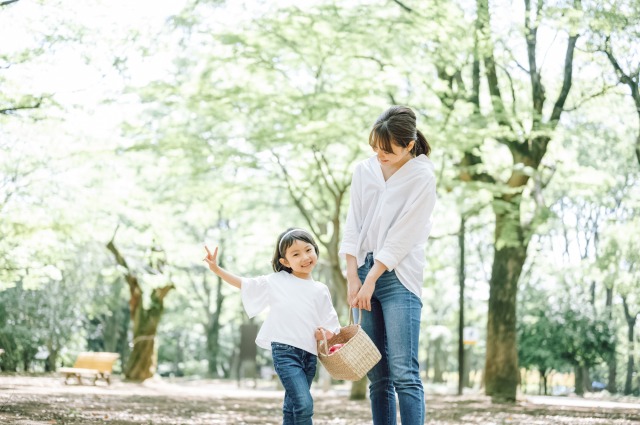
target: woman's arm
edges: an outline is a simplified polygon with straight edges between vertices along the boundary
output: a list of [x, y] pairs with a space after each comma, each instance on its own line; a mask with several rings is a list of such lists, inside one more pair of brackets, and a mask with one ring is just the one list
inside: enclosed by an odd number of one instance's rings
[[241, 287], [241, 282], [242, 278], [231, 273], [220, 267], [217, 263], [218, 246], [216, 247], [213, 254], [209, 250], [205, 244], [205, 249], [208, 255], [203, 259], [209, 266], [210, 270], [218, 276], [223, 280], [233, 286], [240, 289]]
[[362, 283], [359, 277], [357, 269], [357, 260], [355, 256], [348, 254], [346, 256], [346, 261], [347, 271], [346, 275], [347, 279], [347, 297], [348, 305], [352, 305], [353, 301], [362, 287]]
[[360, 175], [360, 166], [357, 166], [353, 174], [350, 189], [350, 201], [342, 239], [339, 250], [339, 254], [357, 256], [357, 244], [360, 234], [363, 219], [362, 192], [362, 187]]

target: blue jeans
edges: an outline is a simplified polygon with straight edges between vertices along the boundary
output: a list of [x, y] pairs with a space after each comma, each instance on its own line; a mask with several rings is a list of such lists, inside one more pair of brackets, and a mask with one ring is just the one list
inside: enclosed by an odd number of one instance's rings
[[307, 425], [312, 424], [313, 408], [313, 401], [310, 391], [311, 384], [316, 372], [317, 360], [316, 356], [304, 350], [283, 343], [271, 342], [273, 363], [275, 370], [285, 390], [285, 394], [283, 406], [283, 425]]
[[[371, 302], [371, 311], [362, 311], [361, 326], [380, 351], [382, 358], [367, 375], [370, 381], [370, 395], [373, 421], [374, 425], [387, 425], [396, 424], [396, 392], [398, 396], [401, 420], [403, 425], [425, 424], [425, 406], [424, 391], [419, 372], [418, 352], [422, 301], [399, 281], [394, 271], [386, 271], [378, 278]], [[369, 252], [363, 266], [358, 269], [358, 275], [363, 283], [374, 262], [373, 255]]]

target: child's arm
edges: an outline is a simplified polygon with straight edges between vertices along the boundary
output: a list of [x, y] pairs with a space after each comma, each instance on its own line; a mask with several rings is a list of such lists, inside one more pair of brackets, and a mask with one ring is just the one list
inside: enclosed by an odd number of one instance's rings
[[[324, 339], [322, 330], [324, 328], [318, 327], [315, 332], [315, 337], [317, 341], [323, 340]], [[326, 332], [326, 336], [327, 340], [328, 340], [334, 336], [334, 333], [328, 330], [324, 329], [325, 334]]]
[[205, 249], [208, 255], [203, 259], [209, 266], [210, 270], [222, 279], [233, 286], [237, 288], [241, 288], [241, 277], [235, 275], [218, 266], [217, 261], [218, 247], [216, 247], [212, 255], [207, 246], [205, 244]]

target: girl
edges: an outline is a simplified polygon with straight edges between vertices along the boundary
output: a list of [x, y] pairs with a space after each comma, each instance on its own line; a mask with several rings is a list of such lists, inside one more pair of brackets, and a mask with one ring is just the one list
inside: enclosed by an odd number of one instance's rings
[[416, 127], [416, 116], [410, 108], [394, 105], [376, 119], [368, 141], [376, 154], [357, 165], [354, 171], [351, 186], [351, 200], [340, 253], [346, 256], [349, 306], [363, 309], [361, 324], [381, 353], [383, 359], [369, 372], [371, 405], [374, 424], [396, 424], [396, 392], [398, 396], [402, 425], [423, 424], [425, 419], [424, 391], [419, 373], [418, 353], [421, 311], [421, 294], [425, 261], [424, 248], [432, 226], [431, 217], [436, 199], [434, 166], [428, 158], [430, 147], [424, 136]]
[[318, 260], [319, 248], [311, 235], [303, 229], [291, 228], [279, 235], [272, 261], [274, 273], [256, 278], [239, 277], [221, 268], [217, 263], [218, 247], [212, 254], [205, 245], [207, 255], [204, 259], [214, 273], [228, 283], [240, 289], [243, 305], [249, 317], [253, 317], [270, 306], [270, 311], [257, 336], [256, 345], [271, 351], [275, 370], [285, 389], [283, 408], [283, 424], [312, 424], [313, 402], [310, 392], [310, 387], [316, 371], [317, 359], [317, 341], [323, 339], [322, 330], [326, 332], [328, 338], [339, 332], [340, 326], [327, 286], [312, 279], [311, 273]]

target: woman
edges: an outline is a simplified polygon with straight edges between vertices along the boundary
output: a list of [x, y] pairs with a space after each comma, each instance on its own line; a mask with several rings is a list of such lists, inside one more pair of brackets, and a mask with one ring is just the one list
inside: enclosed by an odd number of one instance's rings
[[425, 259], [424, 249], [432, 226], [431, 218], [436, 199], [434, 165], [429, 159], [430, 147], [426, 139], [416, 126], [416, 115], [409, 107], [392, 106], [376, 120], [369, 137], [369, 143], [376, 154], [355, 167], [351, 185], [351, 201], [340, 253], [346, 256], [349, 306], [363, 309], [361, 326], [374, 342], [383, 356], [381, 361], [368, 373], [373, 420], [374, 424], [396, 424], [396, 392], [398, 396], [401, 419], [404, 425], [423, 424], [425, 419], [424, 392], [419, 372], [418, 353], [422, 302], [421, 297]]

